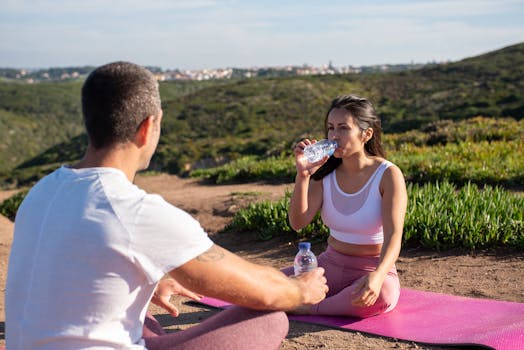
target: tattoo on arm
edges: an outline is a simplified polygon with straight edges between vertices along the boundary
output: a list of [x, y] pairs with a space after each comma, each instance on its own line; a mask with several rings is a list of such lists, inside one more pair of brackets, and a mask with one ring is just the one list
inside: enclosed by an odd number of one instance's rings
[[217, 246], [213, 245], [211, 248], [197, 257], [197, 260], [204, 262], [212, 262], [217, 261], [223, 259], [225, 255], [223, 251]]

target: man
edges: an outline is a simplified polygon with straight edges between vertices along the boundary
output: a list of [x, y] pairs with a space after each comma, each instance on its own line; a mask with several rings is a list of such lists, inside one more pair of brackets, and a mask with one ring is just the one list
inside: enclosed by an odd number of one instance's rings
[[[82, 160], [71, 166], [63, 166], [37, 183], [20, 206], [15, 222], [15, 233], [10, 257], [6, 290], [6, 344], [9, 349], [163, 349], [277, 349], [288, 331], [288, 321], [283, 311], [292, 310], [303, 304], [316, 304], [326, 296], [327, 288], [322, 268], [290, 279], [276, 269], [253, 264], [214, 244], [196, 221], [188, 214], [164, 201], [160, 196], [147, 194], [132, 183], [137, 171], [147, 168], [159, 140], [162, 116], [158, 84], [150, 72], [132, 63], [116, 62], [98, 68], [89, 75], [82, 89], [82, 110], [89, 141], [87, 150]], [[160, 280], [167, 272], [173, 284], [163, 284], [156, 301], [170, 295], [169, 290], [186, 295], [207, 295], [239, 305], [222, 312], [194, 327], [175, 333], [165, 334], [154, 319], [149, 318], [144, 333], [143, 327], [148, 305]]]

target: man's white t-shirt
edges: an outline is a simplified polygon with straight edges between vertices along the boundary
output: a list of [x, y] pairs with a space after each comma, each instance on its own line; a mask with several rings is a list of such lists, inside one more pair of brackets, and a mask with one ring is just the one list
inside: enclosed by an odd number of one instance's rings
[[29, 193], [19, 209], [15, 222], [15, 230], [8, 270], [6, 289], [6, 345], [8, 349], [145, 349], [142, 334], [143, 323], [149, 302], [158, 281], [169, 271], [180, 266], [209, 249], [213, 244], [198, 222], [185, 212], [168, 203], [159, 196], [148, 194], [131, 183], [122, 171], [112, 168], [72, 169], [64, 166], [42, 179]]

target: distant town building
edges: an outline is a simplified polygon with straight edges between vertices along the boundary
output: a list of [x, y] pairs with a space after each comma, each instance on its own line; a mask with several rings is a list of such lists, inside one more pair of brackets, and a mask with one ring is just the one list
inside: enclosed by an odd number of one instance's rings
[[[177, 69], [169, 70], [163, 70], [158, 67], [148, 67], [153, 73], [158, 81], [171, 81], [176, 80], [185, 81], [192, 80], [197, 81], [242, 78], [267, 77], [292, 76], [323, 75], [346, 74], [363, 74], [380, 72], [399, 71], [422, 68], [424, 66], [438, 64], [434, 62], [426, 64], [419, 64], [413, 63], [392, 65], [388, 64], [368, 66], [354, 67], [349, 65], [345, 66], [337, 67], [330, 62], [319, 67], [311, 66], [307, 64], [300, 66], [264, 67], [238, 68], [225, 68], [190, 70], [181, 70]], [[24, 81], [28, 83], [35, 83], [39, 81], [58, 81], [82, 79], [95, 67], [74, 67], [72, 68], [61, 68], [39, 69], [39, 70], [0, 68], [0, 78], [14, 80]]]

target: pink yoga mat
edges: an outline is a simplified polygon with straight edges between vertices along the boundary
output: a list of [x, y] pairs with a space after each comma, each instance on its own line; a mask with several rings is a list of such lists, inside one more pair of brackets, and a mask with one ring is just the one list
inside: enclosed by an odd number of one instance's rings
[[[463, 297], [431, 292], [419, 291], [411, 289], [402, 289], [399, 303], [393, 311], [382, 315], [364, 319], [346, 317], [324, 316], [288, 316], [292, 320], [306, 322], [368, 333], [393, 338], [430, 344], [445, 345], [477, 345], [490, 347], [499, 350], [524, 350], [524, 303], [520, 303]], [[207, 305], [222, 308], [231, 305], [220, 300], [205, 297], [200, 302]]]

